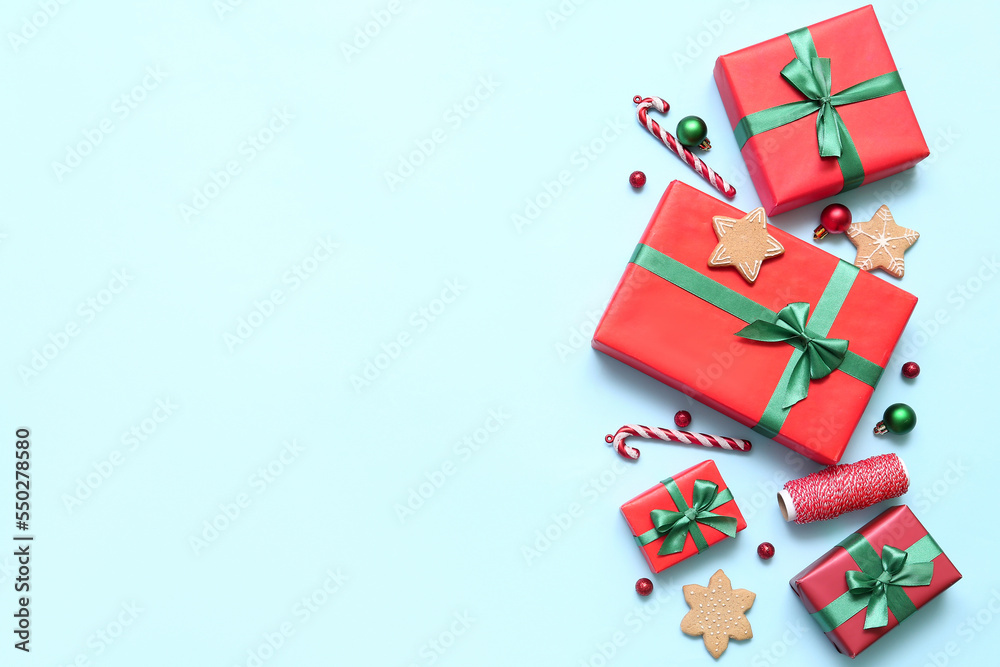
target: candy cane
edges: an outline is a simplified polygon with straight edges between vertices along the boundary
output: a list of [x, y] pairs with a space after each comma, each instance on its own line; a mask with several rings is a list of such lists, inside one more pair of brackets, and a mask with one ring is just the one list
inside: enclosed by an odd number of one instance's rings
[[669, 109], [669, 104], [661, 98], [655, 97], [642, 98], [637, 95], [632, 99], [637, 105], [637, 116], [640, 123], [645, 126], [648, 131], [656, 137], [670, 150], [676, 154], [697, 173], [728, 198], [733, 198], [736, 194], [735, 188], [726, 181], [686, 148], [679, 143], [674, 136], [660, 127], [657, 122], [648, 116], [648, 110], [651, 106], [661, 113], [666, 113]]
[[608, 434], [604, 439], [622, 456], [636, 461], [640, 455], [640, 451], [623, 443], [626, 437], [633, 437], [654, 438], [663, 440], [745, 452], [750, 451], [752, 444], [747, 440], [662, 428], [655, 428], [634, 424], [625, 424], [614, 435]]

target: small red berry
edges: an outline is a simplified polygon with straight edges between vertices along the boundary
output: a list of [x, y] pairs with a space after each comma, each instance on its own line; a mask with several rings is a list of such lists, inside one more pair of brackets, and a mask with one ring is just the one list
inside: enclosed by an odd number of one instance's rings
[[653, 584], [650, 579], [646, 578], [640, 578], [636, 583], [635, 588], [637, 593], [642, 596], [647, 596], [651, 594], [653, 590]]
[[689, 426], [692, 420], [689, 412], [683, 410], [677, 412], [674, 417], [674, 421], [677, 426], [681, 428], [685, 428]]
[[758, 546], [757, 551], [758, 555], [761, 559], [768, 560], [774, 556], [775, 552], [774, 546], [768, 542], [763, 542]]
[[902, 367], [902, 372], [903, 376], [909, 379], [915, 378], [919, 375], [920, 371], [920, 367], [917, 363], [910, 361], [912, 362], [906, 362]]
[[629, 178], [629, 182], [632, 187], [638, 189], [643, 187], [646, 182], [646, 178], [645, 174], [641, 171], [638, 170], [631, 173]]

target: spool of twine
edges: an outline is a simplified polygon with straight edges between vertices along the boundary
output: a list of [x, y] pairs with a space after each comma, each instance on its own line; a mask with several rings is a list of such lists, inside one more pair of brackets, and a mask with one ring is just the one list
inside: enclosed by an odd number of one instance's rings
[[909, 480], [906, 466], [896, 454], [883, 454], [853, 463], [833, 466], [801, 478], [787, 482], [778, 495], [778, 505], [786, 521], [793, 521], [800, 524], [830, 519], [852, 511], [863, 509], [888, 499], [899, 497], [908, 490]]

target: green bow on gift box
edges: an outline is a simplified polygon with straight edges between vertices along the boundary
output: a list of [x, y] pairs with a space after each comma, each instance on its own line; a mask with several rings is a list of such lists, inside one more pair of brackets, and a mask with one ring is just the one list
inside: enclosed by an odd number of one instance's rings
[[900, 587], [905, 586], [928, 586], [933, 578], [933, 562], [907, 562], [908, 554], [904, 551], [886, 544], [882, 550], [881, 570], [878, 574], [861, 571], [847, 571], [846, 578], [848, 589], [853, 593], [868, 596], [865, 624], [866, 629], [885, 626], [888, 622], [888, 612], [891, 607], [898, 621], [903, 613], [907, 616], [911, 613], [912, 603]]
[[943, 552], [930, 535], [926, 535], [905, 550], [888, 545], [883, 546], [881, 558], [873, 546], [860, 533], [854, 533], [838, 545], [846, 550], [862, 570], [848, 570], [845, 575], [848, 591], [812, 615], [825, 632], [829, 632], [866, 608], [864, 629], [884, 627], [888, 624], [888, 611], [892, 612], [898, 623], [916, 612], [916, 607], [902, 587], [930, 585], [933, 577], [933, 559]]
[[785, 342], [803, 351], [792, 367], [787, 383], [783, 388], [783, 396], [780, 402], [782, 408], [788, 408], [807, 397], [810, 381], [825, 377], [841, 366], [848, 352], [848, 340], [828, 338], [806, 328], [810, 307], [808, 303], [798, 302], [789, 305], [779, 311], [774, 318], [769, 317], [756, 320], [735, 333], [739, 337], [765, 342]]
[[711, 511], [734, 499], [730, 490], [726, 489], [720, 492], [717, 484], [708, 480], [695, 480], [692, 495], [692, 501], [690, 506], [671, 477], [661, 482], [667, 489], [678, 510], [653, 509], [649, 514], [655, 528], [635, 537], [638, 544], [644, 546], [662, 538], [663, 542], [658, 551], [658, 555], [668, 555], [682, 552], [689, 532], [699, 552], [707, 548], [708, 544], [698, 524], [703, 524], [711, 527], [730, 537], [736, 537], [737, 518], [716, 514]]
[[892, 71], [858, 83], [831, 95], [831, 62], [829, 58], [819, 58], [808, 27], [788, 33], [796, 57], [781, 70], [781, 76], [800, 92], [807, 99], [761, 110], [743, 117], [733, 130], [741, 150], [750, 137], [777, 128], [817, 112], [816, 126], [819, 154], [823, 157], [836, 157], [844, 179], [843, 191], [858, 187], [864, 181], [865, 173], [855, 144], [841, 116], [835, 107], [865, 101], [905, 91], [898, 72]]
[[835, 370], [846, 374], [874, 388], [884, 368], [849, 350], [848, 340], [826, 338], [860, 270], [842, 259], [835, 268], [819, 298], [813, 306], [803, 302], [790, 304], [777, 313], [641, 242], [632, 255], [631, 262], [749, 324], [736, 334], [749, 339], [788, 344], [794, 348], [783, 372], [754, 430], [772, 439], [778, 434], [792, 406], [807, 396], [810, 381], [824, 377]]

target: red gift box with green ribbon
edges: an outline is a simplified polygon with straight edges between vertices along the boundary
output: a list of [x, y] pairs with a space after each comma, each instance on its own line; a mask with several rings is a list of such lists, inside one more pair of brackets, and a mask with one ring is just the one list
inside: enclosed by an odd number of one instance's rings
[[870, 5], [718, 58], [714, 75], [730, 123], [761, 202], [769, 216], [781, 213], [908, 169], [930, 154], [874, 11]]
[[961, 578], [962, 575], [906, 505], [890, 508], [848, 537], [792, 579], [789, 584], [838, 651], [853, 658]]
[[656, 573], [705, 550], [710, 546], [746, 528], [746, 523], [731, 492], [727, 486], [713, 461], [707, 460], [671, 477], [621, 506], [621, 511], [652, 571]]
[[733, 267], [708, 267], [708, 260], [718, 242], [712, 224], [714, 216], [743, 217], [742, 211], [676, 180], [665, 191], [594, 334], [592, 346], [665, 383], [817, 462], [831, 464], [839, 462], [918, 299], [913, 295], [771, 225], [767, 231], [785, 248], [784, 254], [763, 261], [757, 280], [749, 285]]

